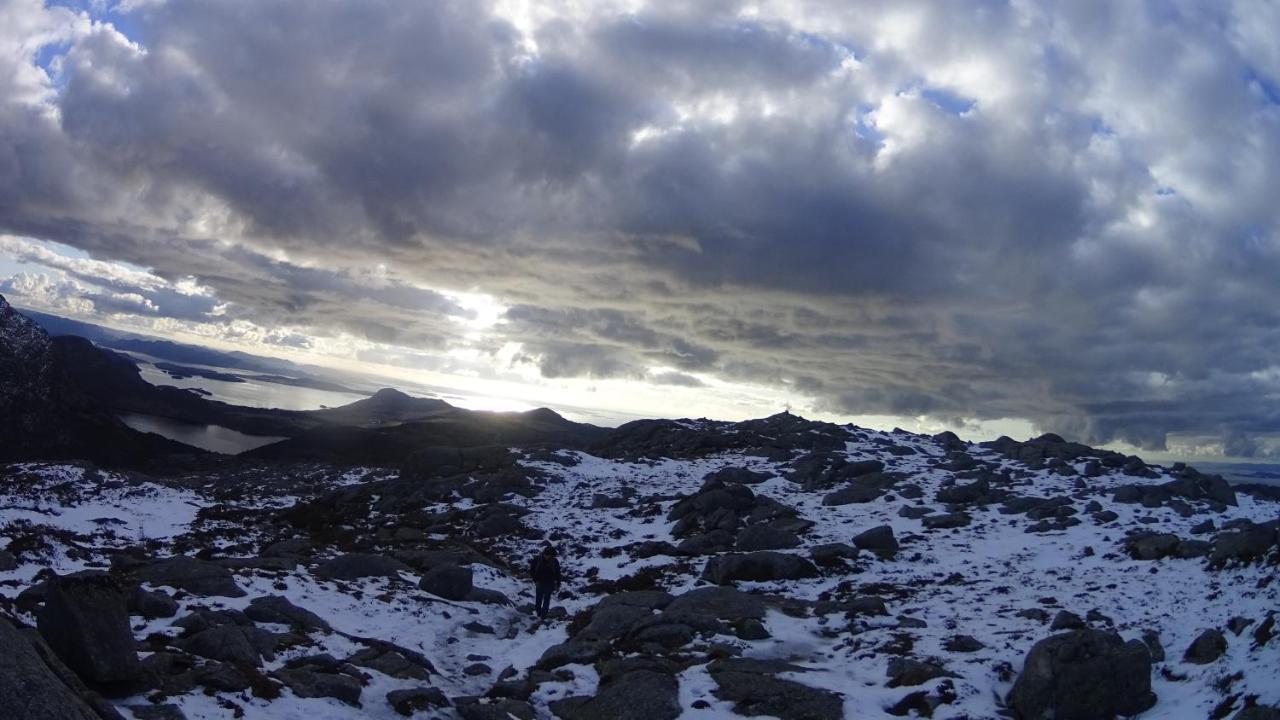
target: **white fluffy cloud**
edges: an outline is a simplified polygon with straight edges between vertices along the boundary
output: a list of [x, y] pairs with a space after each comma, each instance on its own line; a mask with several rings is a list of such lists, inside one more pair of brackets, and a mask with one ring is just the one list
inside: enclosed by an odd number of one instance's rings
[[[94, 261], [124, 261], [177, 290], [183, 281], [220, 309], [216, 321], [360, 338], [366, 355], [451, 367], [453, 357], [489, 358], [494, 373], [536, 368], [533, 377], [766, 387], [825, 412], [981, 419], [1017, 418], [1090, 441], [1164, 447], [1168, 435], [1217, 439], [1232, 452], [1268, 452], [1261, 439], [1279, 431], [1274, 347], [1280, 346], [1275, 280], [1280, 269], [1280, 63], [1274, 2], [747, 2], [685, 3], [477, 2], [321, 4], [172, 0], [83, 13], [12, 0], [0, 25], [0, 146], [0, 230], [76, 246], [93, 257], [61, 271], [178, 316], [176, 298], [149, 295]], [[480, 309], [458, 298], [488, 298]]]

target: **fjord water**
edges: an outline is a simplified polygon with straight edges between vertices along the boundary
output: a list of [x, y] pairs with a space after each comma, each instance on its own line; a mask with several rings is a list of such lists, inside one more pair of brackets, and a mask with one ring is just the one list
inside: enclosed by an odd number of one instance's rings
[[217, 425], [205, 425], [188, 423], [162, 417], [140, 414], [126, 413], [119, 416], [122, 422], [134, 430], [155, 433], [172, 440], [213, 452], [228, 454], [237, 454], [284, 439], [283, 437], [250, 435]]

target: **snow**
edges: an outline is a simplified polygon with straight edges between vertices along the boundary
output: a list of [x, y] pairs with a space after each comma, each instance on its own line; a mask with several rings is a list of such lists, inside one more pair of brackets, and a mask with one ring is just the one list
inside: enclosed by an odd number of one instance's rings
[[[717, 637], [751, 658], [781, 658], [812, 670], [783, 677], [844, 694], [846, 717], [893, 718], [885, 710], [909, 692], [952, 684], [957, 699], [936, 709], [935, 718], [994, 718], [1031, 645], [1049, 635], [1047, 624], [1015, 614], [1023, 609], [1104, 613], [1126, 640], [1155, 629], [1168, 655], [1152, 672], [1158, 703], [1143, 720], [1202, 720], [1226, 697], [1219, 686], [1257, 696], [1261, 704], [1280, 704], [1280, 641], [1253, 651], [1249, 635], [1268, 612], [1280, 609], [1274, 566], [1255, 565], [1211, 571], [1202, 560], [1133, 561], [1120, 548], [1126, 528], [1141, 527], [1191, 537], [1190, 528], [1210, 516], [1220, 525], [1232, 519], [1274, 520], [1279, 506], [1244, 495], [1226, 513], [1183, 517], [1170, 509], [1116, 503], [1095, 494], [1120, 519], [1100, 526], [1082, 512], [1080, 526], [1031, 535], [1026, 516], [999, 514], [995, 506], [971, 511], [975, 521], [965, 528], [931, 531], [897, 512], [905, 506], [926, 505], [954, 474], [931, 466], [945, 452], [928, 438], [864, 431], [845, 448], [850, 459], [882, 459], [924, 490], [924, 501], [905, 500], [894, 491], [872, 503], [825, 507], [820, 492], [807, 492], [781, 476], [782, 464], [732, 453], [697, 459], [624, 462], [565, 452], [577, 464], [525, 461], [553, 478], [537, 497], [509, 499], [531, 511], [522, 521], [557, 542], [585, 548], [564, 559], [567, 595], [556, 602], [572, 616], [601, 599], [582, 590], [592, 580], [617, 580], [648, 568], [662, 569], [667, 590], [675, 594], [697, 587], [705, 558], [631, 558], [618, 547], [644, 540], [672, 540], [666, 513], [679, 496], [697, 492], [705, 474], [726, 466], [744, 466], [773, 476], [750, 489], [792, 508], [815, 523], [797, 553], [821, 543], [849, 542], [856, 533], [880, 525], [890, 525], [902, 547], [894, 560], [882, 561], [863, 553], [851, 574], [827, 574], [812, 580], [739, 584], [739, 589], [813, 601], [843, 584], [888, 586], [889, 618], [793, 617], [772, 608], [763, 622], [772, 637], [752, 642]], [[522, 674], [550, 647], [567, 639], [565, 622], [536, 622], [518, 607], [532, 601], [527, 581], [502, 569], [474, 564], [475, 585], [504, 593], [515, 606], [444, 602], [417, 590], [415, 575], [337, 583], [314, 578], [302, 564], [287, 572], [236, 571], [245, 599], [182, 598], [180, 617], [195, 607], [243, 609], [254, 596], [281, 595], [328, 620], [336, 632], [311, 634], [309, 645], [291, 649], [265, 664], [268, 673], [294, 657], [326, 652], [342, 658], [361, 648], [346, 635], [385, 639], [426, 655], [441, 673], [429, 681], [450, 696], [483, 695], [507, 666]], [[215, 490], [146, 481], [64, 465], [28, 465], [8, 467], [7, 477], [24, 479], [0, 484], [0, 545], [8, 545], [30, 523], [74, 534], [78, 542], [106, 551], [146, 540], [167, 544], [193, 530], [198, 510], [215, 503]], [[399, 717], [382, 698], [390, 690], [425, 686], [361, 668], [370, 678], [359, 709], [326, 699], [283, 698], [270, 702], [245, 693], [189, 694], [173, 699], [192, 720], [229, 717], [229, 701], [253, 718], [314, 720]], [[886, 688], [887, 653], [879, 649], [910, 633], [912, 658], [940, 660], [954, 676], [911, 688]], [[103, 556], [87, 559], [55, 537], [50, 549], [0, 577], [0, 594], [13, 598], [45, 567], [61, 573], [105, 564]], [[683, 718], [732, 718], [731, 704], [718, 700], [705, 664], [695, 664], [678, 675]], [[1182, 653], [1198, 634], [1238, 616], [1256, 621], [1240, 637], [1229, 633], [1226, 657], [1205, 667], [1182, 662]], [[572, 679], [542, 684], [531, 699], [544, 717], [554, 699], [594, 692], [598, 680], [591, 666], [571, 665]], [[1077, 479], [1042, 471], [1021, 481], [1018, 493], [1043, 497], [1073, 494]], [[326, 487], [355, 486], [387, 475], [362, 467], [331, 476]], [[620, 495], [631, 489], [641, 498], [632, 508], [592, 509], [592, 494]], [[540, 540], [502, 537], [496, 546], [518, 561], [536, 552]], [[243, 506], [263, 510], [286, 507], [305, 493], [245, 499]], [[943, 645], [956, 634], [972, 635], [986, 647], [971, 653], [949, 652]], [[493, 675], [466, 676], [467, 656], [487, 656]], [[137, 637], [174, 631], [168, 619], [137, 624]], [[1102, 491], [1136, 479], [1115, 473], [1086, 481]], [[1011, 469], [1024, 466], [974, 446], [973, 456]], [[914, 447], [919, 453], [892, 458], [876, 440]], [[472, 621], [494, 628], [491, 635], [464, 629]], [[901, 617], [917, 618], [927, 626], [903, 630]], [[472, 509], [472, 501], [457, 499], [453, 508]], [[447, 710], [418, 717], [455, 717]], [[656, 502], [660, 512], [636, 512]], [[122, 706], [146, 701], [139, 697], [118, 702]]]

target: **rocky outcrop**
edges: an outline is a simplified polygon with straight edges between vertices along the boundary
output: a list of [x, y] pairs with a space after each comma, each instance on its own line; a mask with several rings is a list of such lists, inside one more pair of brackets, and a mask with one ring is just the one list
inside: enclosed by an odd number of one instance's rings
[[60, 659], [91, 687], [108, 694], [125, 695], [133, 691], [140, 676], [141, 670], [128, 617], [126, 591], [115, 578], [100, 572], [85, 572], [73, 576], [55, 577], [48, 581], [44, 606], [38, 614], [38, 629], [47, 644]]
[[1156, 697], [1151, 690], [1151, 657], [1146, 645], [1139, 640], [1123, 641], [1117, 634], [1091, 629], [1082, 629], [1045, 638], [1033, 646], [1008, 697], [1008, 704], [1022, 720], [1109, 720], [1122, 716], [1136, 715], [1155, 705]]

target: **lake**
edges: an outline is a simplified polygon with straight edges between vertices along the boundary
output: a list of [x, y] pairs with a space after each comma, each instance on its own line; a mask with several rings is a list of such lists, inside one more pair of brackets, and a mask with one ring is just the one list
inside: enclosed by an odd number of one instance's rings
[[212, 452], [227, 454], [236, 454], [285, 439], [284, 437], [250, 435], [217, 425], [199, 425], [156, 416], [131, 413], [126, 413], [119, 416], [126, 425], [137, 431], [155, 433], [164, 437]]

